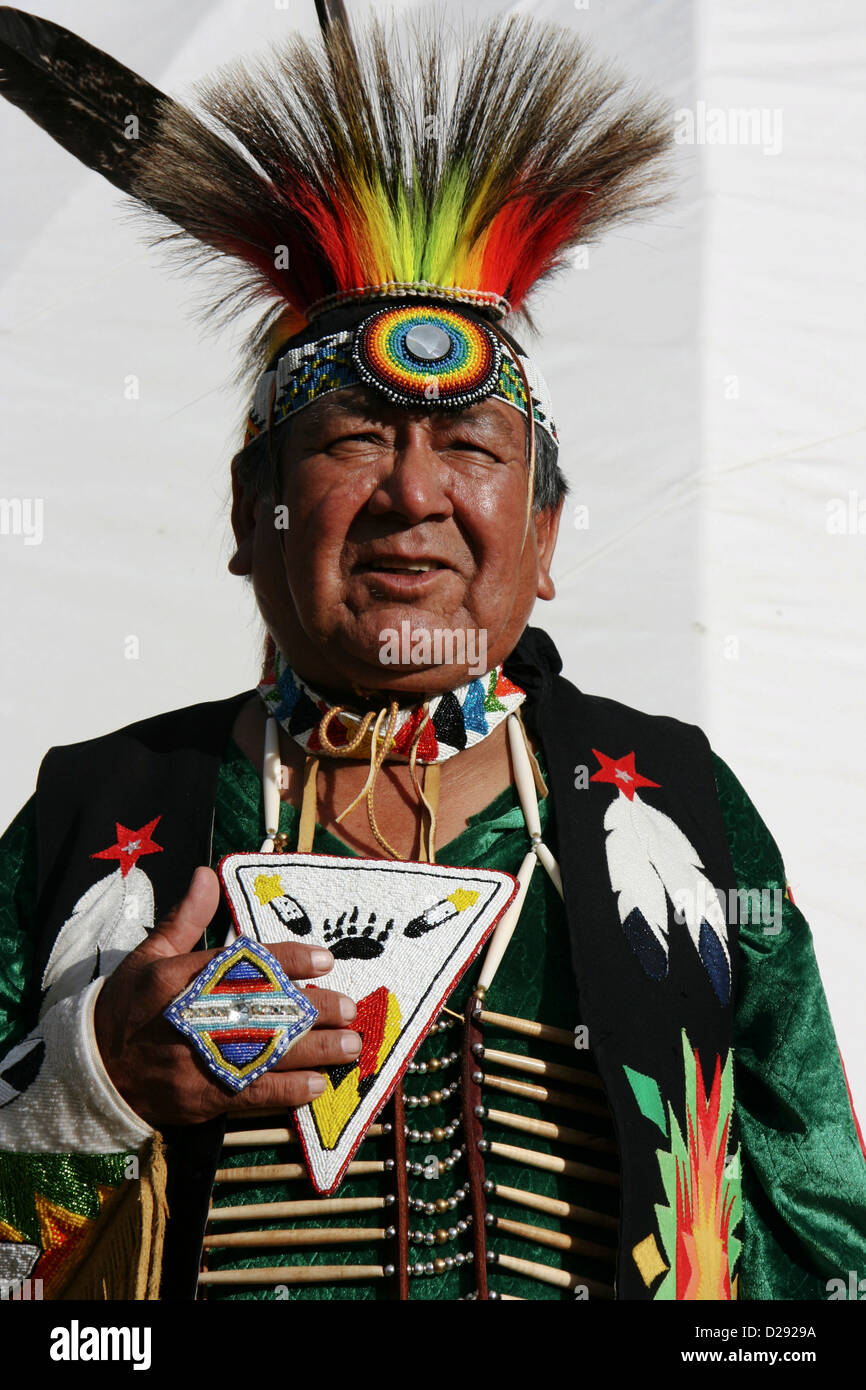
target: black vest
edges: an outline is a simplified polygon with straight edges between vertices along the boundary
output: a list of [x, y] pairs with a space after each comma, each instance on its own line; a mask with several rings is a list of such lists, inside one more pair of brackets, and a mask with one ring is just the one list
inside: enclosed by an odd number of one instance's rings
[[[583, 694], [561, 676], [559, 654], [544, 632], [529, 628], [505, 666], [506, 674], [527, 692], [525, 719], [540, 741], [547, 764], [554, 811], [548, 838], [561, 867], [579, 1014], [586, 1027], [614, 1118], [621, 1161], [621, 1219], [616, 1296], [629, 1300], [653, 1297], [631, 1253], [655, 1228], [655, 1205], [664, 1201], [656, 1150], [664, 1146], [658, 1125], [639, 1108], [624, 1066], [655, 1079], [661, 1096], [672, 1102], [684, 1131], [682, 1032], [701, 1059], [709, 1088], [717, 1057], [724, 1063], [731, 1045], [737, 969], [736, 927], [728, 926], [733, 980], [730, 998], [722, 1005], [684, 926], [670, 929], [668, 969], [663, 979], [649, 977], [624, 933], [606, 862], [604, 815], [617, 791], [612, 785], [585, 780], [600, 767], [593, 748], [617, 760], [634, 751], [638, 772], [660, 786], [640, 790], [646, 802], [669, 816], [694, 845], [709, 881], [726, 896], [736, 896], [736, 884], [715, 784], [711, 751], [702, 731], [671, 718], [647, 715], [611, 700]], [[80, 896], [105, 872], [106, 864], [90, 856], [112, 841], [115, 821], [134, 829], [159, 816], [158, 839], [165, 849], [142, 864], [153, 884], [157, 922], [184, 895], [195, 866], [210, 863], [214, 807], [220, 763], [237, 713], [251, 691], [232, 698], [168, 713], [85, 743], [50, 750], [41, 767], [37, 790], [39, 874], [37, 967], [40, 979], [56, 936]], [[201, 1125], [167, 1129], [170, 1218], [164, 1258], [163, 1298], [194, 1298], [201, 1242], [224, 1122]]]

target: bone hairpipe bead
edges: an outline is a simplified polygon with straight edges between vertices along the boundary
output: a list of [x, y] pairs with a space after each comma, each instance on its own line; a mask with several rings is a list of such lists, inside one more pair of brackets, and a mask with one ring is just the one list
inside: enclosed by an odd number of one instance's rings
[[559, 896], [564, 899], [564, 892], [560, 869], [551, 851], [542, 841], [538, 841], [534, 846], [535, 853], [550, 877]]
[[377, 1280], [388, 1277], [389, 1271], [381, 1265], [358, 1265], [342, 1266], [313, 1265], [309, 1266], [280, 1266], [256, 1269], [246, 1269], [204, 1272], [199, 1274], [198, 1281], [200, 1285], [233, 1284], [251, 1286], [306, 1284]]
[[530, 1020], [486, 1010], [482, 1010], [480, 1017], [482, 1023], [513, 1033], [563, 1045], [574, 1050], [575, 1037], [572, 1032]]
[[[217, 1170], [213, 1182], [235, 1183], [244, 1182], [263, 1182], [300, 1179], [308, 1176], [306, 1167], [301, 1164], [247, 1166]], [[348, 1164], [346, 1174], [350, 1176], [386, 1172], [385, 1161], [362, 1160]]]
[[573, 1252], [606, 1261], [615, 1262], [616, 1253], [613, 1248], [585, 1240], [569, 1233], [556, 1231], [502, 1217], [495, 1217], [490, 1224], [499, 1231], [552, 1248]]
[[258, 1147], [282, 1144], [297, 1144], [297, 1137], [294, 1131], [287, 1128], [274, 1128], [272, 1129], [246, 1130], [227, 1132], [223, 1137], [223, 1148], [246, 1147]]
[[392, 1238], [394, 1232], [383, 1228], [361, 1227], [327, 1227], [306, 1229], [227, 1232], [205, 1236], [203, 1243], [203, 1248], [240, 1247], [284, 1247], [337, 1245], [356, 1242], [379, 1241]]
[[502, 1200], [565, 1219], [577, 1221], [589, 1225], [595, 1225], [614, 1232], [618, 1231], [618, 1222], [616, 1217], [555, 1198], [536, 1193], [498, 1184], [491, 1184], [491, 1193]]
[[330, 1214], [379, 1210], [393, 1204], [393, 1200], [385, 1197], [324, 1198], [270, 1203], [256, 1203], [210, 1208], [208, 1216], [209, 1223], [238, 1220], [281, 1219], [313, 1217]]
[[497, 925], [485, 955], [477, 986], [478, 991], [489, 989], [517, 925], [537, 860], [534, 851], [529, 851], [525, 857], [518, 871], [517, 876], [519, 887], [515, 898], [505, 912]]
[[262, 852], [273, 851], [273, 837], [278, 833], [280, 809], [280, 763], [279, 728], [276, 718], [269, 716], [266, 722], [264, 746], [263, 791], [264, 814], [267, 839]]
[[[289, 1128], [280, 1128], [232, 1131], [225, 1134], [222, 1147], [265, 1147], [278, 1144], [294, 1144], [298, 1142], [296, 1133]], [[365, 1138], [380, 1137], [386, 1129], [382, 1124], [371, 1124], [365, 1134]]]
[[574, 1289], [580, 1286], [585, 1286], [590, 1296], [606, 1299], [613, 1299], [613, 1287], [564, 1270], [557, 1269], [535, 1262], [502, 1254], [497, 1257], [496, 1266], [537, 1281], [563, 1288]]
[[517, 718], [513, 714], [508, 716], [506, 723], [515, 781], [529, 837], [541, 836], [541, 830], [535, 781], [525, 744], [523, 731]]
[[485, 1060], [510, 1067], [515, 1070], [537, 1075], [548, 1076], [553, 1079], [568, 1082], [585, 1087], [601, 1088], [600, 1079], [594, 1073], [519, 1054], [511, 1054], [484, 1046], [478, 1051], [478, 1056]]
[[488, 1141], [487, 1149], [490, 1153], [522, 1163], [529, 1166], [609, 1186], [619, 1187], [619, 1178], [618, 1174], [554, 1155], [501, 1143], [497, 1141]]
[[585, 1114], [609, 1118], [609, 1109], [605, 1104], [571, 1095], [566, 1092], [531, 1083], [487, 1073], [482, 1073], [482, 1086], [489, 1089], [535, 1101], [543, 1104], [546, 1103]]
[[576, 1147], [589, 1148], [614, 1154], [618, 1152], [616, 1144], [610, 1139], [589, 1133], [575, 1130], [568, 1127], [503, 1110], [487, 1108], [486, 1117], [490, 1123], [516, 1130], [538, 1137], [562, 1142]]

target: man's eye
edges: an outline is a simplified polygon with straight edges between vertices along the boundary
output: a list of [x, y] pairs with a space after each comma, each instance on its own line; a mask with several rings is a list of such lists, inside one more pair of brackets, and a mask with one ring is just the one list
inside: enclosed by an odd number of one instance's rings
[[356, 444], [377, 445], [382, 443], [381, 437], [373, 432], [359, 432], [355, 433], [342, 435], [325, 443], [323, 451]]
[[470, 439], [456, 439], [449, 442], [447, 448], [454, 451], [463, 452], [470, 452], [482, 455], [493, 460], [498, 461], [498, 456], [477, 442]]

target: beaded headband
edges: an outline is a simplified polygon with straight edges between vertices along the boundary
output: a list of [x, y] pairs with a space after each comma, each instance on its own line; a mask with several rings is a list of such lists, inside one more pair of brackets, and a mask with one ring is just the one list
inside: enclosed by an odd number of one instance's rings
[[[248, 418], [245, 444], [326, 394], [351, 386], [368, 385], [399, 406], [460, 409], [492, 396], [527, 414], [527, 403], [518, 365], [503, 351], [502, 340], [484, 324], [452, 308], [435, 304], [386, 306], [369, 314], [354, 329], [336, 332], [285, 351], [276, 364], [259, 378]], [[558, 444], [548, 389], [537, 367], [524, 354], [517, 351], [529, 388], [535, 423]]]

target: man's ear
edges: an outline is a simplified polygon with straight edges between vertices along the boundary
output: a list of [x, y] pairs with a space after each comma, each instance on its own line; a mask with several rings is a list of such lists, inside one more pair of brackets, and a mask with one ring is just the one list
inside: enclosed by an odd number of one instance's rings
[[538, 563], [538, 582], [537, 597], [544, 599], [553, 599], [555, 595], [555, 587], [550, 573], [550, 569], [558, 535], [560, 522], [565, 499], [563, 497], [555, 507], [545, 508], [534, 513], [533, 520], [535, 528]]
[[231, 523], [235, 539], [236, 549], [228, 564], [229, 573], [240, 576], [248, 576], [252, 573], [253, 548], [256, 520], [256, 499], [242, 483], [240, 473], [241, 454], [234, 456], [231, 467], [232, 481], [232, 498]]

